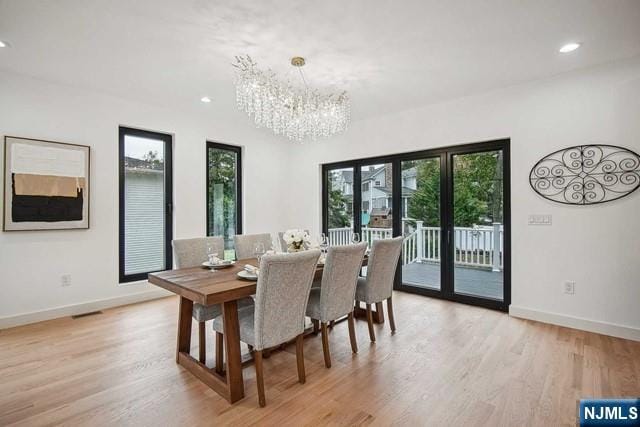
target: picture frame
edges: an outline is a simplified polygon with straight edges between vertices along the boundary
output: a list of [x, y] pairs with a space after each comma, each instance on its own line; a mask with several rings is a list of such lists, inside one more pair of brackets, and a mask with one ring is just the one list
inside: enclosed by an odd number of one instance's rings
[[90, 225], [90, 167], [91, 159], [90, 146], [70, 143], [11, 136], [4, 136], [3, 203], [3, 231], [27, 231], [89, 229]]

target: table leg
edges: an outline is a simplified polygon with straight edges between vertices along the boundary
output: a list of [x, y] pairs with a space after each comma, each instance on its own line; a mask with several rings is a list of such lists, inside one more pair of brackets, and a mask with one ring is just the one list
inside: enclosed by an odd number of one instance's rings
[[179, 309], [178, 322], [177, 335], [176, 358], [176, 363], [179, 363], [179, 356], [180, 352], [188, 354], [190, 353], [191, 341], [192, 315], [193, 302], [181, 296], [179, 304]]
[[226, 369], [226, 381], [229, 393], [228, 398], [231, 403], [238, 401], [244, 397], [244, 386], [242, 368], [242, 362], [240, 345], [239, 326], [237, 307], [237, 302], [235, 301], [228, 301], [223, 303], [223, 333], [227, 360]]

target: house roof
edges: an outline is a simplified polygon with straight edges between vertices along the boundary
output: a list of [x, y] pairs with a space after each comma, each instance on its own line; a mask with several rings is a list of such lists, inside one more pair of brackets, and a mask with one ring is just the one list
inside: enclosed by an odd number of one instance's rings
[[[416, 190], [412, 189], [408, 187], [402, 187], [402, 196], [405, 197], [411, 196]], [[393, 195], [392, 194], [392, 189], [388, 187], [376, 187], [376, 190], [380, 191], [384, 193], [389, 196]]]
[[164, 169], [164, 162], [160, 161], [151, 161], [124, 156], [124, 165], [126, 170], [131, 171], [153, 173], [161, 173]]
[[410, 177], [414, 177], [417, 175], [417, 171], [416, 167], [412, 167], [408, 169], [402, 171], [402, 177], [405, 178]]

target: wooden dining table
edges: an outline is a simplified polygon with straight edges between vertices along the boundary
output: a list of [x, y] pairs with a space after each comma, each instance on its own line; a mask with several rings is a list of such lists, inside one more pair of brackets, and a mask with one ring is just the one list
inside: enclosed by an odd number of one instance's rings
[[[242, 259], [230, 267], [213, 271], [199, 266], [152, 273], [148, 275], [148, 282], [174, 293], [180, 297], [179, 306], [177, 334], [176, 362], [187, 370], [231, 403], [238, 401], [244, 397], [244, 387], [237, 303], [239, 299], [253, 295], [256, 291], [256, 282], [242, 279], [237, 276], [246, 264], [257, 266], [257, 259]], [[224, 350], [226, 357], [226, 368], [221, 375], [190, 355], [193, 303], [205, 305], [222, 304]], [[377, 307], [373, 321], [383, 322], [381, 307]], [[315, 279], [321, 278], [324, 264], [317, 264]], [[364, 258], [363, 267], [368, 261]]]

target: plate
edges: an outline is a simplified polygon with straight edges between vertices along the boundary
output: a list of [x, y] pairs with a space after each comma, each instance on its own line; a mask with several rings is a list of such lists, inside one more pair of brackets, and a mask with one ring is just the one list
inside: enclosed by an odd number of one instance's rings
[[245, 270], [242, 270], [237, 273], [237, 275], [238, 277], [245, 280], [253, 281], [257, 281], [258, 277], [257, 275], [250, 273], [249, 272]]
[[202, 262], [202, 266], [207, 268], [214, 269], [220, 269], [227, 268], [235, 264], [235, 261], [223, 261], [222, 263], [218, 264], [210, 264], [209, 261]]

